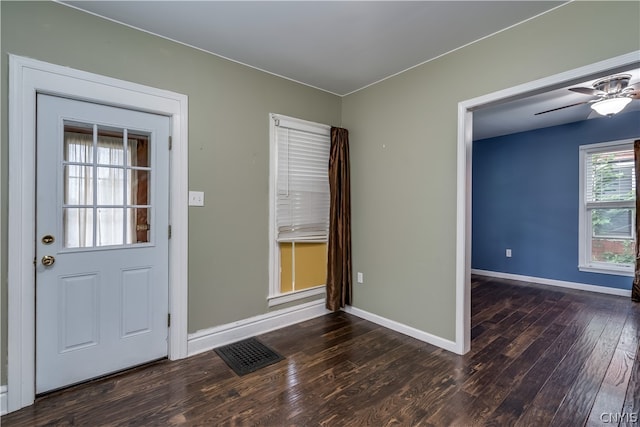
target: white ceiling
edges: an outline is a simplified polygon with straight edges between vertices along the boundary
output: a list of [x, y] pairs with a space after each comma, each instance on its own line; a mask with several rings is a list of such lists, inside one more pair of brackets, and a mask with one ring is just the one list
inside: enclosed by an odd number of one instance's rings
[[[582, 87], [593, 88], [592, 84], [600, 78], [608, 75], [622, 73], [631, 75], [631, 84], [640, 82], [640, 58], [633, 68], [609, 70], [603, 75], [591, 76], [588, 79], [541, 93], [532, 95], [490, 106], [486, 106], [474, 112], [473, 129], [473, 139], [476, 140], [580, 121], [590, 119], [599, 118], [608, 119], [599, 115], [592, 110], [589, 102], [597, 97], [577, 93], [567, 89], [569, 88]], [[626, 112], [640, 110], [640, 100], [635, 99], [622, 111]], [[552, 109], [576, 104], [582, 102], [586, 104], [578, 105], [539, 115], [534, 114]]]
[[[60, 1], [65, 4], [211, 53], [270, 73], [342, 96], [358, 90], [562, 5], [566, 1], [475, 1]], [[484, 137], [510, 133], [522, 123], [532, 124], [529, 109], [538, 111], [588, 99], [586, 95], [575, 94], [565, 90], [558, 93], [513, 106], [505, 105], [479, 110], [474, 118], [474, 129]], [[566, 121], [583, 120], [589, 113], [573, 106], [561, 112], [539, 116], [534, 127], [544, 127], [547, 119], [556, 123], [561, 116]], [[511, 129], [504, 129], [504, 123], [511, 123]], [[510, 115], [506, 121], [504, 114]]]

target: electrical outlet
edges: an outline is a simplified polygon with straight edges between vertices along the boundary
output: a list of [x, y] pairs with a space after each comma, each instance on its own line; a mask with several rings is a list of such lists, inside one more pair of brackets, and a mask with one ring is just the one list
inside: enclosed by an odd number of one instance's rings
[[363, 283], [363, 273], [361, 272], [357, 272], [357, 283]]
[[510, 249], [506, 249], [506, 257], [510, 258], [511, 256], [512, 258], [512, 250]]
[[188, 201], [189, 206], [204, 206], [204, 192], [200, 191], [189, 191], [189, 203]]

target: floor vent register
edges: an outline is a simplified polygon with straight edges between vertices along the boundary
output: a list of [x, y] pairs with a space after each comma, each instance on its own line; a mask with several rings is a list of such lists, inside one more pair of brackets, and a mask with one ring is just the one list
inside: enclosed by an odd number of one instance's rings
[[285, 359], [285, 358], [261, 342], [256, 338], [251, 338], [247, 339], [224, 346], [215, 349], [215, 351], [237, 375], [242, 376]]

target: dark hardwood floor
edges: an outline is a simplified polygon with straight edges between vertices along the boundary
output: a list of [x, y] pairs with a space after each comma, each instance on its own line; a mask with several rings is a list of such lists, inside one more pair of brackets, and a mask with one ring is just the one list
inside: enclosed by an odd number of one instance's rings
[[37, 399], [34, 405], [1, 417], [2, 426], [34, 426], [51, 425], [212, 426], [219, 425], [314, 426], [390, 425], [407, 426], [580, 426], [639, 425], [640, 409], [640, 304], [631, 303], [631, 299], [474, 276], [472, 286], [472, 351], [461, 357], [345, 313], [327, 315], [260, 336], [261, 341], [280, 352], [287, 359], [240, 378], [212, 351], [177, 362], [161, 361], [137, 369], [63, 390]]

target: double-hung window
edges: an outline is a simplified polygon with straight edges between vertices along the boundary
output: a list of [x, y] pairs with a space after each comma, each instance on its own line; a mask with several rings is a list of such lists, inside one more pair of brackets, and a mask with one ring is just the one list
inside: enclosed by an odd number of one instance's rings
[[584, 146], [580, 146], [581, 178], [581, 190], [580, 201], [581, 205], [580, 228], [580, 270], [623, 275], [633, 275], [635, 240], [635, 173], [633, 145], [632, 140], [626, 140]]
[[269, 304], [274, 305], [316, 294], [323, 293], [326, 280], [328, 225], [329, 227], [329, 195], [328, 166], [330, 146], [330, 130], [329, 126], [280, 115], [271, 114], [270, 119], [271, 136], [270, 141], [270, 237], [271, 241], [270, 252], [270, 281]]

